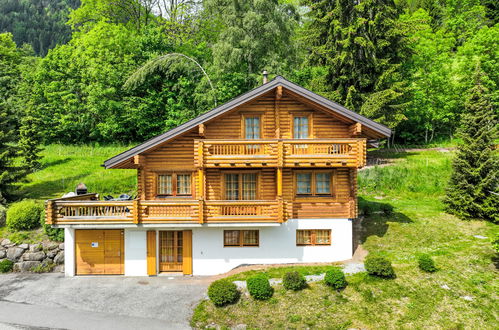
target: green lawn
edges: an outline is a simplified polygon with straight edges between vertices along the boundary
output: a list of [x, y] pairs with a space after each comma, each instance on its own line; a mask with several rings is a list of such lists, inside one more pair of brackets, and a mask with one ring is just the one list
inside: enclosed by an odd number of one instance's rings
[[[237, 304], [218, 309], [209, 301], [203, 301], [196, 307], [192, 322], [195, 327], [215, 326], [228, 327], [244, 324], [251, 328], [323, 328], [334, 329], [361, 328], [375, 329], [380, 328], [453, 328], [499, 329], [497, 302], [499, 289], [497, 265], [499, 261], [492, 249], [489, 239], [474, 238], [474, 234], [490, 237], [498, 231], [498, 226], [480, 221], [463, 221], [445, 213], [441, 200], [449, 175], [452, 154], [435, 151], [420, 152], [383, 154], [395, 161], [395, 165], [364, 170], [358, 175], [362, 202], [369, 214], [364, 221], [361, 239], [364, 247], [371, 254], [384, 255], [393, 262], [397, 277], [393, 280], [376, 279], [362, 273], [347, 277], [349, 284], [347, 288], [339, 293], [328, 288], [322, 283], [311, 284], [309, 288], [301, 292], [289, 292], [277, 285], [273, 299], [265, 302], [258, 302], [244, 295]], [[433, 256], [440, 270], [430, 275], [417, 269], [416, 255], [420, 253], [427, 253]], [[391, 205], [394, 209], [389, 217], [375, 211], [383, 208], [383, 204]], [[299, 267], [301, 273], [317, 273], [323, 271], [322, 267], [311, 268]], [[282, 276], [283, 270], [267, 270], [272, 277]], [[248, 274], [233, 275], [230, 279], [244, 279]]]
[[130, 146], [115, 146], [63, 145], [55, 144], [45, 146], [42, 155], [42, 168], [28, 176], [25, 182], [20, 184], [21, 193], [26, 198], [44, 200], [59, 197], [70, 191], [74, 191], [77, 184], [81, 182], [86, 184], [89, 192], [98, 193], [102, 196], [107, 194], [116, 195], [124, 193], [135, 194], [136, 190], [136, 170], [111, 169], [107, 170], [101, 166], [105, 160], [130, 148]]

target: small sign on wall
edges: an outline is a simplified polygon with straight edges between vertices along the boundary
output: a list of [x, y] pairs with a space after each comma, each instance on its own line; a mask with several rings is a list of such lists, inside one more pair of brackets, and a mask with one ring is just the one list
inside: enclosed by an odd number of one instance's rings
[[97, 248], [99, 246], [98, 242], [92, 242], [91, 245], [92, 248]]

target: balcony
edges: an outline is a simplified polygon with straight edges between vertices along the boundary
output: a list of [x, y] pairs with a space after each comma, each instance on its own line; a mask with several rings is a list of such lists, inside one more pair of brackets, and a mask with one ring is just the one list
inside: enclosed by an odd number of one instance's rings
[[366, 148], [365, 139], [333, 139], [329, 140], [315, 139], [290, 140], [280, 139], [276, 140], [196, 140], [195, 165], [200, 168], [227, 167], [305, 167], [309, 166], [324, 167], [355, 167], [359, 168], [365, 166]]
[[101, 224], [105, 225], [112, 224], [163, 224], [167, 223], [176, 224], [231, 223], [245, 222], [262, 223], [278, 223], [283, 221], [283, 201], [273, 200], [267, 201], [263, 200], [247, 201], [213, 200], [208, 201], [200, 200], [143, 200], [121, 201], [82, 200], [73, 199], [57, 199], [47, 201], [46, 210], [46, 223], [56, 225]]

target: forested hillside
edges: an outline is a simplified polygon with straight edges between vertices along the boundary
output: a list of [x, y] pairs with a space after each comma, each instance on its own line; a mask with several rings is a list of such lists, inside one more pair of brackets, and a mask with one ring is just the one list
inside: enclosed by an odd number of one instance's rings
[[[454, 136], [470, 81], [470, 75], [477, 62], [481, 63], [494, 104], [499, 102], [498, 46], [497, 2], [485, 0], [368, 0], [359, 2], [312, 0], [295, 1], [273, 0], [230, 1], [226, 0], [181, 1], [133, 0], [83, 0], [80, 7], [75, 0], [16, 1], [0, 0], [0, 29], [14, 34], [4, 36], [0, 51], [16, 57], [12, 73], [15, 84], [9, 94], [2, 95], [15, 127], [19, 127], [27, 110], [34, 119], [29, 123], [43, 142], [132, 142], [141, 141], [175, 126], [258, 85], [261, 81], [261, 70], [266, 69], [271, 75], [281, 75], [392, 128], [395, 141], [406, 143], [425, 143]], [[39, 56], [34, 58], [23, 42], [28, 42]], [[0, 61], [9, 61], [2, 53]]]

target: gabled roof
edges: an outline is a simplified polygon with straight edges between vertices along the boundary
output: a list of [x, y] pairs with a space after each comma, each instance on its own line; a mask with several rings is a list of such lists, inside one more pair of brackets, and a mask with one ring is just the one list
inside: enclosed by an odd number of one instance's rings
[[392, 131], [387, 127], [358, 114], [338, 104], [285, 79], [284, 77], [278, 76], [273, 80], [235, 98], [230, 101], [207, 112], [183, 124], [164, 133], [152, 138], [137, 146], [121, 153], [105, 161], [103, 165], [106, 168], [111, 168], [137, 155], [147, 151], [167, 141], [171, 140], [188, 131], [195, 128], [199, 125], [204, 123], [229, 111], [238, 106], [248, 102], [270, 91], [279, 86], [281, 86], [302, 97], [303, 97], [316, 104], [338, 113], [338, 114], [361, 124], [384, 137], [389, 137]]

